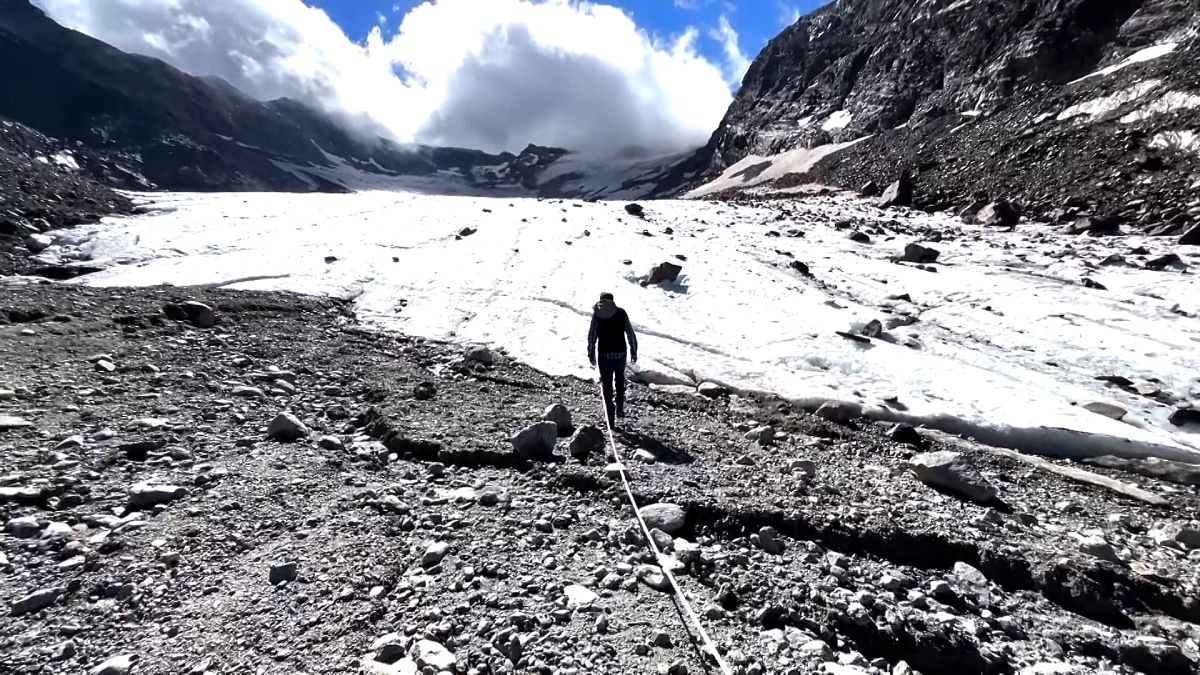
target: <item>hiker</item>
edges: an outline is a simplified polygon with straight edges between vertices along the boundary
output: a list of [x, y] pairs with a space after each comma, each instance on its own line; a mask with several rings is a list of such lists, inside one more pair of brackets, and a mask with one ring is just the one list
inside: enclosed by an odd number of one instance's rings
[[[600, 301], [595, 305], [588, 336], [588, 358], [592, 366], [599, 368], [607, 418], [610, 425], [614, 423], [614, 418], [624, 418], [626, 350], [626, 339], [628, 340], [629, 356], [632, 362], [637, 362], [637, 340], [627, 313], [615, 304], [613, 294], [606, 292], [600, 294]], [[597, 341], [599, 345], [599, 354], [597, 359]]]

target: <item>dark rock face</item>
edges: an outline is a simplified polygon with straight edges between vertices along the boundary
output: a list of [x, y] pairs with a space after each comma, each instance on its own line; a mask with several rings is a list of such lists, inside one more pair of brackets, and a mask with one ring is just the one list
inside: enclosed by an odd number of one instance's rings
[[[916, 3], [905, 0], [843, 0], [824, 7], [784, 30], [755, 59], [717, 132], [687, 166], [705, 181], [749, 154], [768, 156], [788, 150], [871, 137], [823, 158], [805, 177], [785, 177], [776, 183], [781, 187], [815, 180], [853, 189], [872, 181], [886, 185], [899, 167], [912, 170], [915, 184], [914, 206], [929, 209], [959, 208], [979, 199], [1008, 199], [1030, 218], [1042, 218], [1069, 200], [1078, 202], [1072, 217], [1102, 213], [1118, 215], [1142, 229], [1160, 223], [1193, 224], [1200, 220], [1200, 209], [1189, 203], [1200, 179], [1200, 153], [1185, 149], [1178, 132], [1200, 126], [1200, 108], [1162, 106], [1163, 96], [1196, 96], [1200, 89], [1200, 42], [1180, 36], [1200, 8], [1196, 0], [992, 0], [986, 3], [943, 0]], [[1146, 60], [1143, 49], [1172, 45], [1174, 49]]]

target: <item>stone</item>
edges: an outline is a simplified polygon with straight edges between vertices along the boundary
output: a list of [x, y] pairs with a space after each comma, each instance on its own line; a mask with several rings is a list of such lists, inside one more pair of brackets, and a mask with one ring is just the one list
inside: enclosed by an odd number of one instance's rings
[[745, 438], [752, 440], [762, 445], [767, 446], [773, 444], [775, 439], [775, 429], [769, 425], [766, 425], [755, 428], [746, 434]]
[[906, 245], [903, 255], [901, 259], [905, 262], [920, 264], [928, 264], [935, 263], [940, 256], [940, 251], [914, 242]]
[[1091, 412], [1119, 421], [1127, 414], [1127, 410], [1116, 405], [1100, 402], [1091, 402], [1082, 407]]
[[862, 196], [870, 198], [871, 197], [875, 197], [879, 195], [879, 185], [873, 180], [864, 184], [859, 191]]
[[653, 267], [647, 275], [642, 279], [641, 284], [644, 287], [659, 284], [665, 282], [673, 283], [677, 281], [679, 275], [682, 271], [682, 266], [669, 262], [663, 262]]
[[23, 428], [32, 426], [32, 423], [22, 418], [9, 415], [0, 415], [0, 431]]
[[565, 587], [563, 593], [566, 598], [568, 607], [572, 609], [589, 606], [598, 600], [599, 596], [595, 593], [582, 585], [572, 584]]
[[413, 392], [414, 399], [421, 401], [431, 400], [436, 397], [437, 391], [435, 384], [431, 382], [422, 382], [414, 387]]
[[19, 539], [33, 538], [42, 530], [36, 518], [32, 516], [26, 516], [10, 519], [5, 525], [5, 530], [13, 537]]
[[495, 364], [496, 360], [495, 354], [487, 347], [477, 346], [468, 348], [465, 353], [465, 357], [466, 361], [480, 364], [486, 366], [491, 366]]
[[574, 431], [574, 426], [572, 422], [572, 417], [565, 405], [560, 403], [551, 405], [544, 410], [542, 417], [543, 421], [553, 422], [557, 427], [557, 433], [559, 437], [569, 437]]
[[669, 592], [671, 589], [671, 585], [663, 571], [658, 566], [647, 564], [641, 564], [635, 570], [635, 575], [637, 579], [651, 588], [663, 592]]
[[188, 301], [178, 304], [185, 315], [188, 322], [199, 328], [205, 329], [213, 327], [216, 321], [215, 311], [209, 305], [196, 301]]
[[1194, 408], [1179, 408], [1172, 412], [1169, 418], [1169, 422], [1173, 425], [1177, 426], [1194, 425], [1200, 425], [1200, 409]]
[[854, 242], [864, 244], [870, 244], [872, 240], [869, 235], [861, 231], [857, 231], [857, 230], [848, 235], [848, 239]]
[[667, 503], [657, 503], [641, 507], [639, 513], [650, 529], [658, 529], [672, 535], [676, 534], [684, 527], [686, 516], [684, 510], [678, 505]]
[[525, 428], [511, 439], [514, 451], [520, 458], [536, 461], [546, 461], [552, 459], [559, 432], [558, 425], [554, 422], [542, 421]]
[[[966, 563], [959, 561], [954, 564], [952, 574], [957, 585], [962, 592], [979, 598], [983, 602], [987, 602], [990, 597], [990, 583], [984, 574], [976, 568]], [[940, 587], [936, 589], [931, 584], [931, 594], [936, 597], [945, 595]]]
[[412, 658], [420, 668], [432, 668], [435, 672], [446, 671], [454, 671], [456, 656], [441, 644], [435, 641], [427, 639], [417, 640], [413, 648]]
[[810, 478], [816, 478], [816, 464], [811, 460], [796, 459], [790, 462], [789, 465], [789, 470], [794, 473], [798, 472]]
[[53, 604], [65, 591], [65, 587], [48, 587], [33, 592], [17, 599], [12, 603], [11, 616], [20, 616], [38, 611]]
[[298, 565], [294, 562], [278, 562], [270, 564], [269, 573], [269, 584], [276, 585], [295, 580], [298, 575]]
[[1176, 254], [1172, 253], [1149, 260], [1145, 264], [1145, 268], [1150, 270], [1161, 271], [1170, 268], [1181, 270], [1185, 269], [1189, 266]]
[[914, 187], [909, 173], [906, 171], [901, 174], [898, 180], [887, 187], [877, 201], [878, 206], [883, 208], [892, 207], [908, 207], [912, 205], [913, 201], [913, 191]]
[[1084, 537], [1080, 542], [1080, 551], [1086, 554], [1099, 559], [1118, 564], [1121, 562], [1114, 549], [1107, 541], [1100, 537]]
[[259, 388], [246, 386], [239, 386], [231, 390], [230, 394], [233, 396], [248, 398], [265, 398], [265, 394], [263, 390]]
[[826, 401], [813, 413], [817, 416], [835, 423], [845, 424], [859, 416], [855, 406], [844, 402], [832, 401]]
[[1021, 214], [1012, 204], [1002, 199], [986, 204], [975, 216], [976, 220], [981, 224], [988, 227], [1014, 227], [1019, 222]]
[[268, 439], [289, 443], [297, 441], [309, 435], [309, 430], [299, 419], [289, 412], [280, 412], [267, 428], [267, 435]]
[[127, 505], [129, 509], [143, 509], [177, 500], [187, 496], [188, 492], [184, 487], [166, 484], [156, 484], [148, 482], [144, 482], [133, 485], [129, 490]]
[[777, 531], [772, 526], [763, 526], [756, 534], [752, 535], [752, 541], [767, 553], [773, 555], [781, 555], [785, 549], [783, 542], [779, 540]]
[[949, 491], [980, 503], [988, 503], [996, 498], [996, 490], [961, 453], [945, 451], [918, 454], [911, 458], [907, 465], [910, 471], [922, 482], [933, 487]]
[[569, 451], [571, 456], [581, 461], [585, 461], [593, 454], [603, 454], [607, 443], [605, 435], [600, 429], [592, 425], [585, 425], [576, 430], [569, 443]]
[[896, 424], [888, 432], [889, 438], [895, 442], [915, 446], [921, 446], [924, 440], [920, 433], [913, 427], [907, 424]]
[[1178, 241], [1179, 245], [1200, 246], [1200, 225], [1194, 225], [1189, 231], [1182, 235]]
[[324, 449], [334, 451], [344, 449], [344, 442], [338, 437], [330, 435], [326, 435], [319, 438], [317, 442], [318, 446]]
[[1121, 234], [1120, 220], [1114, 217], [1106, 216], [1080, 218], [1062, 228], [1064, 233], [1077, 235], [1085, 233], [1094, 236], [1113, 236]]
[[1200, 549], [1200, 529], [1185, 526], [1179, 523], [1168, 523], [1159, 528], [1150, 531], [1149, 535], [1154, 542], [1160, 546], [1169, 545], [1189, 550]]
[[128, 654], [123, 654], [108, 659], [94, 667], [89, 671], [89, 675], [127, 675], [131, 671], [135, 656]]
[[624, 210], [630, 215], [639, 218], [644, 218], [644, 207], [636, 203], [629, 203], [624, 206]]
[[449, 544], [445, 542], [435, 542], [428, 546], [422, 557], [422, 566], [427, 568], [440, 564], [449, 551]]
[[707, 398], [717, 398], [728, 395], [729, 392], [727, 388], [719, 384], [711, 382], [703, 382], [696, 387], [698, 393]]

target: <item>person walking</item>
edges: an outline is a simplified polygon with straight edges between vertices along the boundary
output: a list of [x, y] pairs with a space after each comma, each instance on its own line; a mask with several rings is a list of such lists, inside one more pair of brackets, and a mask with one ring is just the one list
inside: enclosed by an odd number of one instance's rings
[[[595, 304], [588, 336], [588, 356], [591, 367], [599, 369], [608, 423], [615, 426], [615, 419], [624, 417], [626, 350], [626, 341], [630, 360], [636, 364], [638, 351], [637, 339], [626, 311], [616, 305], [612, 293], [605, 292], [600, 294], [600, 300]], [[600, 351], [597, 356], [597, 343]]]

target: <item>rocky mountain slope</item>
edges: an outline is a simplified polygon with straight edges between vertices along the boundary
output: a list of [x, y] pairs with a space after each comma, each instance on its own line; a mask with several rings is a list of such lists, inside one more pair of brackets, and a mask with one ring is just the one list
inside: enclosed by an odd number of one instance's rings
[[[6, 69], [0, 93], [0, 114], [62, 141], [79, 143], [106, 161], [88, 164], [84, 169], [107, 184], [130, 189], [165, 189], [183, 191], [344, 191], [360, 187], [386, 187], [390, 182], [408, 177], [436, 179], [441, 189], [469, 188], [585, 195], [621, 185], [625, 178], [596, 185], [586, 181], [590, 168], [563, 150], [530, 145], [520, 153], [491, 154], [473, 150], [396, 144], [365, 131], [351, 131], [347, 120], [334, 120], [293, 100], [257, 101], [219, 79], [192, 77], [158, 60], [125, 53], [85, 35], [61, 27], [25, 0], [6, 0], [0, 4], [0, 63], [21, 65]], [[636, 162], [628, 163], [632, 176], [647, 170]]]
[[935, 209], [964, 206], [980, 199], [1007, 198], [1031, 216], [1068, 217], [1087, 212], [1111, 216], [1163, 233], [1180, 233], [1200, 218], [1194, 194], [1200, 186], [1200, 2], [1184, 0], [839, 0], [798, 21], [770, 42], [750, 67], [737, 97], [709, 144], [676, 172], [679, 179], [701, 184], [746, 158], [769, 157], [790, 150], [861, 140], [776, 183], [781, 187], [813, 180], [857, 189], [870, 180], [885, 186], [906, 169], [914, 173], [916, 206]]

